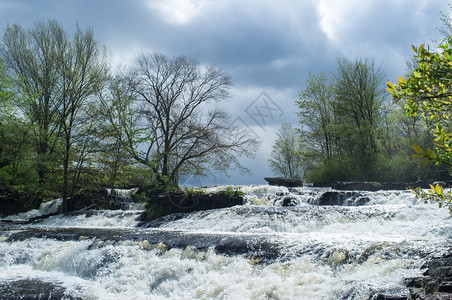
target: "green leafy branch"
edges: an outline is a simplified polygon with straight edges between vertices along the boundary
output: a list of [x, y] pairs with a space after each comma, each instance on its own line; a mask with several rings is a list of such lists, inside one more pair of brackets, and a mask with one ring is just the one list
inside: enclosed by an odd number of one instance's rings
[[441, 185], [437, 184], [435, 185], [437, 186], [431, 185], [430, 184], [430, 189], [426, 191], [420, 188], [413, 189], [413, 191], [418, 199], [422, 199], [426, 203], [433, 202], [437, 202], [439, 207], [448, 207], [452, 214], [452, 193], [450, 188], [448, 191], [445, 191]]

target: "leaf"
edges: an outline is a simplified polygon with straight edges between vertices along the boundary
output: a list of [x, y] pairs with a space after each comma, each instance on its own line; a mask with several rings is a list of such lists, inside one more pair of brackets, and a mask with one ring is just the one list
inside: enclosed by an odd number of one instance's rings
[[420, 73], [416, 71], [413, 72], [413, 73], [416, 78], [422, 78], [422, 77], [421, 73]]
[[434, 160], [436, 158], [436, 154], [432, 149], [428, 148], [425, 153], [425, 156], [429, 159]]
[[391, 82], [387, 81], [387, 85], [389, 89], [390, 88], [395, 89], [395, 84]]
[[404, 77], [400, 76], [399, 75], [398, 80], [399, 84], [402, 85], [406, 85], [407, 83], [407, 81]]
[[420, 145], [414, 144], [413, 143], [412, 147], [414, 150], [415, 151], [420, 154], [424, 154], [424, 151]]
[[424, 51], [425, 44], [423, 44], [419, 47], [418, 52], [419, 54], [422, 53], [423, 49]]
[[387, 81], [387, 86], [386, 90], [390, 93], [393, 94], [395, 91], [396, 85], [391, 82]]
[[417, 48], [413, 45], [411, 45], [411, 46], [413, 50], [413, 51], [417, 53]]

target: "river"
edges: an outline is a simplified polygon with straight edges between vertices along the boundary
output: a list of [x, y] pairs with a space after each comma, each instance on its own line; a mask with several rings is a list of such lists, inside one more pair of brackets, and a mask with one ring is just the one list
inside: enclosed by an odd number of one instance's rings
[[[410, 191], [359, 192], [359, 198], [345, 193], [343, 205], [319, 205], [319, 199], [331, 190], [324, 188], [290, 188], [256, 185], [239, 187], [245, 194], [245, 205], [221, 209], [171, 215], [145, 224], [137, 220], [142, 210], [95, 211], [53, 216], [28, 224], [21, 221], [53, 209], [54, 203], [35, 211], [3, 219], [0, 223], [0, 299], [16, 299], [20, 297], [31, 299], [322, 299], [369, 299], [381, 292], [393, 296], [405, 296], [408, 292], [403, 283], [404, 279], [422, 275], [422, 267], [430, 258], [444, 254], [450, 249], [452, 220], [447, 209], [418, 201]], [[206, 192], [220, 190], [226, 187], [205, 188]]]

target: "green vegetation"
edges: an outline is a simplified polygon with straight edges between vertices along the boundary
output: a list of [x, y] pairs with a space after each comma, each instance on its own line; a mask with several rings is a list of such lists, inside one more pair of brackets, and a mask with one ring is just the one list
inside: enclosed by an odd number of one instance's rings
[[227, 187], [226, 190], [222, 191], [222, 193], [224, 193], [227, 198], [232, 198], [239, 197], [244, 195], [244, 192], [240, 190], [242, 189], [239, 187], [231, 188], [233, 187]]
[[140, 200], [150, 194], [177, 189], [179, 174], [205, 175], [208, 168], [225, 173], [231, 166], [246, 171], [237, 158], [241, 156], [252, 156], [259, 143], [245, 131], [230, 127], [231, 120], [227, 113], [219, 109], [206, 109], [213, 102], [228, 99], [231, 77], [219, 68], [202, 66], [196, 60], [183, 56], [171, 58], [159, 53], [145, 53], [137, 57], [134, 65], [122, 69], [115, 74], [111, 70], [107, 49], [98, 44], [92, 31], [76, 27], [73, 36], [68, 35], [56, 20], [36, 23], [32, 28], [26, 29], [17, 24], [8, 25], [1, 36], [0, 59], [0, 191], [14, 198], [11, 193], [26, 194], [35, 190], [40, 199], [63, 197], [63, 211], [68, 211], [73, 207], [72, 198], [81, 191], [95, 190], [105, 186], [114, 187], [141, 186]]
[[188, 187], [184, 188], [184, 193], [186, 196], [199, 195], [205, 195], [206, 193], [202, 190], [197, 190], [193, 188], [186, 188]]
[[[433, 146], [433, 139], [427, 127], [417, 115], [405, 115], [401, 104], [392, 104], [385, 88], [385, 72], [371, 59], [360, 59], [353, 61], [339, 59], [334, 73], [329, 77], [322, 73], [316, 75], [312, 73], [306, 83], [306, 87], [297, 101], [299, 121], [301, 126], [298, 130], [298, 142], [284, 144], [289, 146], [289, 150], [280, 146], [282, 138], [280, 133], [273, 147], [272, 157], [282, 157], [288, 152], [298, 164], [303, 166], [305, 177], [308, 182], [323, 181], [399, 181], [413, 182], [421, 180], [444, 178], [447, 173], [447, 169], [434, 166], [423, 168], [421, 162], [411, 158], [412, 150], [411, 145], [415, 143], [427, 147]], [[291, 168], [286, 167], [286, 172]]]
[[270, 169], [276, 174], [281, 175], [285, 178], [301, 179], [303, 175], [303, 169], [301, 163], [301, 153], [299, 137], [292, 125], [288, 123], [281, 124], [281, 126], [277, 134], [277, 138], [273, 144], [270, 159], [268, 159], [270, 165]]
[[[413, 157], [424, 158], [424, 166], [429, 162], [439, 165], [445, 166], [450, 169], [452, 166], [452, 108], [452, 91], [450, 83], [452, 79], [452, 36], [443, 41], [436, 50], [432, 50], [426, 49], [424, 44], [419, 47], [411, 46], [415, 54], [415, 61], [416, 67], [408, 77], [407, 79], [400, 76], [396, 84], [387, 82], [388, 90], [397, 101], [406, 101], [405, 110], [407, 115], [414, 117], [420, 117], [434, 137], [433, 149], [414, 143], [413, 146], [415, 153]], [[440, 185], [432, 186], [430, 191], [426, 193], [419, 189], [416, 192], [418, 196], [424, 199], [438, 201], [441, 207], [447, 205], [452, 209], [450, 205], [452, 200], [450, 191], [446, 192]]]

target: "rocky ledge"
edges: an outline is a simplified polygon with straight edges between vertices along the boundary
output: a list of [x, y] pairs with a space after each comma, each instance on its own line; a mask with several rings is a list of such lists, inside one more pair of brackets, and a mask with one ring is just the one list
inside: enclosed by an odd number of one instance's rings
[[[420, 187], [425, 189], [430, 188], [431, 181], [405, 182], [357, 182], [335, 181], [329, 181], [327, 182], [316, 182], [312, 183], [312, 187], [329, 187], [333, 189], [340, 190], [370, 191], [387, 190], [404, 190], [412, 188], [416, 188]], [[284, 178], [278, 177], [266, 177], [264, 178], [268, 183], [270, 185], [277, 186], [294, 187], [298, 187], [303, 186], [303, 182], [301, 180]], [[438, 182], [444, 187], [451, 187], [452, 183], [450, 182]], [[432, 183], [436, 184], [437, 182]]]
[[178, 190], [169, 192], [161, 193], [150, 197], [148, 200], [147, 208], [143, 218], [148, 220], [175, 213], [183, 213], [204, 210], [229, 207], [243, 204], [243, 194], [239, 191], [222, 191], [215, 193], [206, 193], [200, 192], [186, 193], [188, 192]]
[[410, 288], [410, 299], [429, 300], [452, 300], [452, 252], [438, 258], [432, 259], [429, 263], [424, 266], [426, 269], [423, 277], [411, 278], [406, 280], [407, 287]]
[[263, 179], [267, 181], [269, 185], [278, 186], [292, 187], [296, 187], [303, 186], [303, 182], [301, 180], [284, 178], [278, 177], [273, 178], [269, 177], [266, 177]]
[[[319, 182], [313, 183], [313, 187], [330, 187], [337, 190], [345, 190], [368, 191], [391, 190], [404, 190], [419, 187], [425, 189], [430, 188], [431, 181], [423, 181], [407, 183], [408, 182], [349, 182], [334, 181], [330, 182]], [[433, 182], [433, 184], [439, 183], [444, 187], [450, 187], [452, 183], [448, 182]]]

